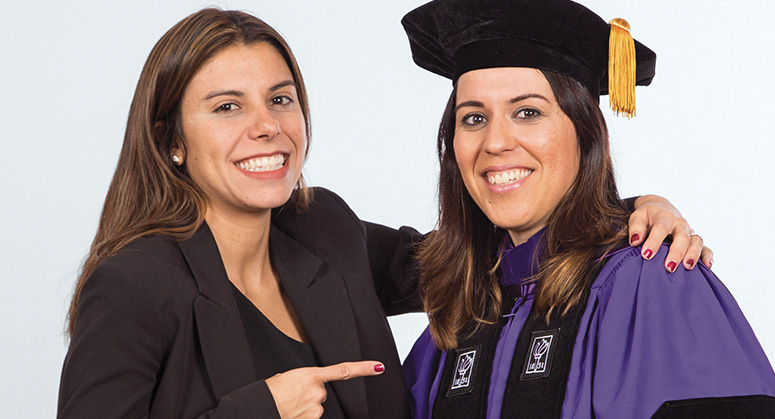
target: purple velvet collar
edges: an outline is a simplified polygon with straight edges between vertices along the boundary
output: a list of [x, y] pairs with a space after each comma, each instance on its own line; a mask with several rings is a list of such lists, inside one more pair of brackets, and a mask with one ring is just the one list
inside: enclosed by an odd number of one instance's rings
[[545, 230], [546, 229], [542, 229], [525, 242], [515, 247], [512, 243], [508, 234], [505, 239], [505, 244], [500, 266], [502, 273], [500, 282], [503, 287], [517, 286], [521, 287], [520, 295], [526, 295], [533, 292], [535, 286], [535, 282], [529, 282], [532, 276], [537, 275], [542, 252], [541, 239]]

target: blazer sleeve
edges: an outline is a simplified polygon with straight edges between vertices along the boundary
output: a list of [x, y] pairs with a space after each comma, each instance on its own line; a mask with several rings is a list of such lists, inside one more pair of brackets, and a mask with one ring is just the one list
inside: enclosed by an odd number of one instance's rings
[[[155, 400], [155, 393], [164, 370], [166, 340], [164, 323], [171, 320], [159, 318], [158, 308], [149, 302], [154, 300], [127, 270], [112, 265], [109, 260], [98, 267], [86, 282], [80, 297], [78, 315], [61, 376], [58, 410], [58, 418], [147, 418], [153, 409], [152, 403], [171, 401]], [[200, 418], [231, 418], [246, 417], [279, 418], [272, 396], [264, 380], [258, 380], [223, 396], [215, 408], [202, 414]], [[185, 403], [186, 393], [176, 402]]]
[[315, 188], [314, 194], [315, 200], [324, 205], [332, 201], [339, 207], [339, 214], [344, 213], [365, 235], [365, 240], [372, 277], [377, 294], [387, 315], [394, 315], [422, 311], [422, 304], [417, 291], [418, 268], [415, 257], [416, 246], [423, 240], [424, 236], [412, 228], [406, 226], [396, 229], [374, 223], [362, 221], [345, 202], [342, 198], [333, 192], [323, 188]]
[[415, 255], [416, 246], [420, 243], [423, 237], [415, 230], [409, 227], [402, 227], [397, 230], [382, 225], [366, 222], [367, 244], [370, 264], [375, 287], [387, 315], [392, 315], [422, 311], [422, 304], [417, 287], [419, 271]]

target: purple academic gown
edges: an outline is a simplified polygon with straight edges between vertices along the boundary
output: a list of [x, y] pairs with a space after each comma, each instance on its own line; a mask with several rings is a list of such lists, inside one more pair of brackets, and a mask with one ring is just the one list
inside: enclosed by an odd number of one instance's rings
[[[562, 411], [562, 418], [649, 418], [665, 401], [699, 398], [756, 395], [775, 395], [775, 374], [754, 333], [733, 297], [711, 271], [701, 264], [689, 272], [680, 265], [674, 274], [667, 273], [661, 262], [666, 258], [667, 246], [663, 245], [651, 261], [642, 260], [639, 248], [628, 247], [613, 254], [593, 283], [575, 342]], [[501, 332], [495, 351], [487, 401], [487, 419], [500, 418], [502, 402], [517, 339], [532, 307], [535, 286], [520, 283], [534, 273], [534, 252], [541, 237], [539, 233], [526, 243], [506, 250], [502, 262], [501, 286], [518, 285], [521, 292]], [[431, 417], [446, 354], [434, 346], [427, 328], [415, 344], [404, 364], [404, 373], [413, 398], [413, 416], [418, 419]]]

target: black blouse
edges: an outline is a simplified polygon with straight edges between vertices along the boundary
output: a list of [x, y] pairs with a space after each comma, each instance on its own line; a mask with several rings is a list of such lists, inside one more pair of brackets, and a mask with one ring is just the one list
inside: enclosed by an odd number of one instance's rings
[[[300, 342], [288, 336], [275, 327], [252, 302], [235, 287], [233, 289], [238, 308], [250, 349], [257, 379], [267, 379], [277, 374], [296, 368], [320, 366], [312, 347], [306, 343]], [[340, 405], [331, 385], [326, 382], [327, 400], [323, 403], [324, 411], [322, 418], [329, 419], [345, 418]]]

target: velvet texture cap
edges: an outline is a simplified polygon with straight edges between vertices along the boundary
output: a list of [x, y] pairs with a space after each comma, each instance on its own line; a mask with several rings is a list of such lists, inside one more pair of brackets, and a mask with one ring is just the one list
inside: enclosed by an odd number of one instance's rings
[[[409, 38], [414, 61], [419, 66], [456, 82], [460, 75], [476, 69], [503, 67], [526, 67], [547, 70], [572, 77], [586, 86], [595, 97], [608, 93], [609, 41], [611, 26], [595, 13], [580, 4], [566, 0], [436, 0], [419, 7], [406, 15], [401, 21]], [[635, 82], [639, 85], [649, 85], [655, 74], [656, 54], [635, 40]]]

